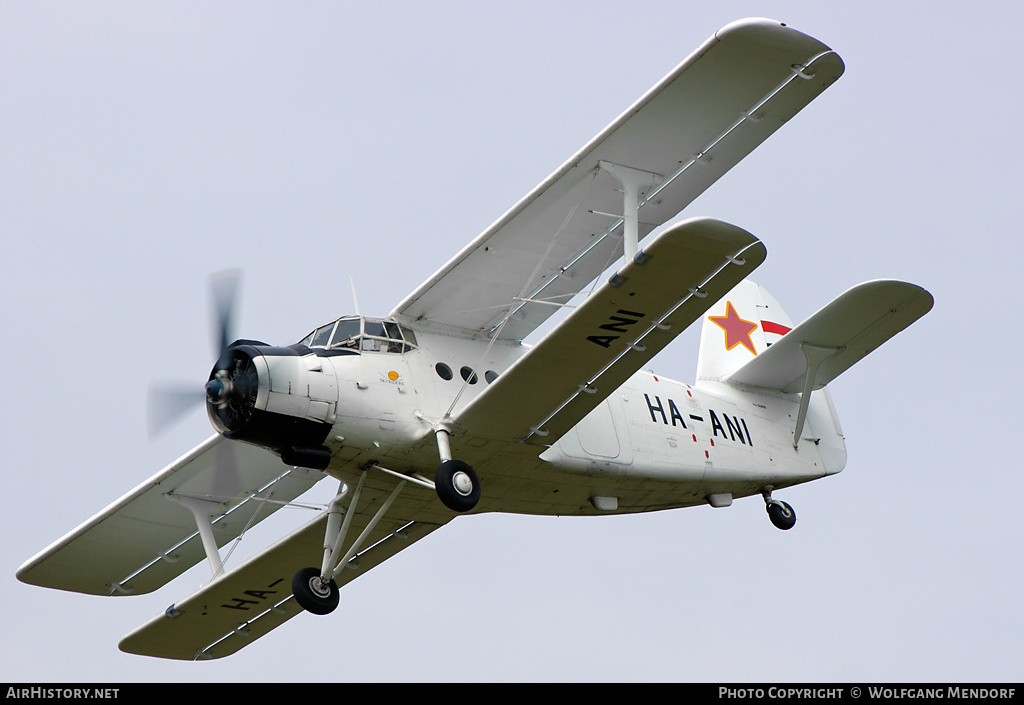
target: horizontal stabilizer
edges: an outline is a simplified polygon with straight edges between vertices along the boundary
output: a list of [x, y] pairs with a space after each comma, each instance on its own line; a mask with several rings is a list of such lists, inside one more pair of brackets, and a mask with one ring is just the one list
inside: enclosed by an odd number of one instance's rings
[[457, 427], [470, 435], [530, 442], [547, 445], [556, 441], [706, 311], [709, 307], [764, 261], [767, 250], [753, 235], [737, 227], [712, 219], [690, 219], [674, 226], [657, 236], [623, 267], [457, 415]]
[[730, 375], [725, 381], [792, 393], [820, 389], [875, 349], [928, 312], [934, 303], [931, 294], [917, 285], [891, 280], [877, 280], [855, 286], [834, 300]]

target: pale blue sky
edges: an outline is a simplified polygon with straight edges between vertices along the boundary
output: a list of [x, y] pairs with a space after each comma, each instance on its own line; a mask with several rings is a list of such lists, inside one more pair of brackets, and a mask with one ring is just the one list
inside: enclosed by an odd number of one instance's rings
[[[0, 680], [20, 682], [330, 680], [1020, 681], [1024, 642], [1020, 430], [1018, 279], [1024, 93], [1018, 69], [1022, 6], [996, 2], [642, 2], [397, 3], [9, 2], [0, 1], [0, 329], [5, 387], [0, 404], [5, 490], [0, 560]], [[889, 277], [921, 283], [935, 295], [934, 311], [830, 385], [848, 441], [849, 463], [841, 475], [784, 492], [800, 521], [786, 534], [771, 528], [760, 500], [640, 516], [588, 520], [493, 516], [462, 518], [344, 589], [340, 609], [328, 618], [303, 615], [229, 659], [194, 665], [119, 653], [118, 639], [208, 579], [203, 564], [152, 596], [110, 599], [43, 590], [14, 580], [19, 564], [207, 437], [210, 428], [202, 412], [156, 442], [146, 435], [146, 391], [151, 381], [205, 379], [211, 364], [206, 277], [227, 266], [245, 270], [238, 335], [285, 344], [352, 308], [348, 277], [354, 275], [363, 313], [383, 315], [721, 26], [748, 15], [777, 18], [831, 45], [846, 61], [846, 75], [683, 213], [725, 219], [759, 236], [770, 254], [756, 276], [798, 321], [861, 280]], [[656, 372], [691, 382], [698, 338], [689, 331], [652, 362]], [[290, 514], [253, 535], [251, 550], [307, 517]]]

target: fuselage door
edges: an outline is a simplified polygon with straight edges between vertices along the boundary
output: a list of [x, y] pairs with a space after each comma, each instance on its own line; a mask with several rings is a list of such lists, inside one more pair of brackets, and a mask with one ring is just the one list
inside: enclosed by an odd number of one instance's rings
[[610, 459], [619, 458], [621, 449], [613, 417], [607, 400], [599, 405], [584, 418], [575, 428], [581, 448], [589, 455]]

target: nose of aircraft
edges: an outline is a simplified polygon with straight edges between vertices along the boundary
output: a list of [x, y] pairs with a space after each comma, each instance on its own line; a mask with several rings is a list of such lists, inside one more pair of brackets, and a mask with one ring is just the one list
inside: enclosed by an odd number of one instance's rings
[[218, 405], [226, 401], [230, 392], [230, 381], [225, 379], [215, 378], [207, 383], [205, 388], [208, 402], [213, 404]]
[[215, 426], [222, 433], [227, 434], [240, 431], [251, 418], [255, 409], [259, 384], [259, 375], [253, 360], [253, 355], [239, 341], [226, 349], [212, 372], [205, 388], [208, 411]]

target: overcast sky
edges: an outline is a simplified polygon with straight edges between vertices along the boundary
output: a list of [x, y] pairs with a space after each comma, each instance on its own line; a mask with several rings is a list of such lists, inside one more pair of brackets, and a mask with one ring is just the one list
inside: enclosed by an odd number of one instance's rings
[[[631, 680], [768, 681], [1020, 681], [1024, 675], [1021, 419], [1021, 326], [1012, 318], [1020, 290], [1024, 83], [1019, 72], [1024, 5], [1004, 2], [486, 2], [89, 2], [1, 2], [0, 7], [0, 349], [4, 386], [0, 407], [4, 499], [0, 537], [0, 681]], [[238, 335], [284, 345], [353, 308], [348, 276], [355, 278], [362, 313], [383, 315], [719, 28], [747, 16], [769, 16], [820, 39], [844, 57], [847, 74], [683, 213], [717, 217], [753, 232], [769, 249], [756, 277], [798, 321], [860, 281], [888, 276], [918, 283], [934, 293], [934, 310], [830, 385], [847, 440], [849, 463], [840, 475], [779, 493], [799, 514], [792, 532], [774, 530], [759, 499], [640, 516], [586, 519], [486, 516], [461, 518], [344, 589], [339, 610], [326, 618], [303, 614], [230, 658], [204, 663], [173, 662], [121, 654], [118, 639], [209, 579], [205, 564], [147, 597], [98, 598], [31, 587], [14, 579], [20, 564], [211, 434], [202, 411], [154, 442], [146, 431], [146, 392], [151, 382], [205, 380], [212, 362], [206, 279], [227, 266], [245, 271]], [[651, 363], [657, 373], [692, 382], [698, 338], [688, 331]], [[287, 510], [244, 542], [251, 552], [309, 517]]]

